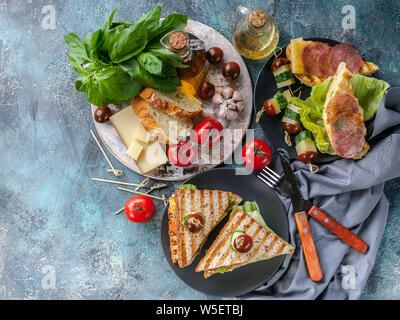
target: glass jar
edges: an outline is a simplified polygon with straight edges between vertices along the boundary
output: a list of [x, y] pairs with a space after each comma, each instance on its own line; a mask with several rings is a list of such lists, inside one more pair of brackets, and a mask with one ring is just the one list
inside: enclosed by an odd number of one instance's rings
[[242, 16], [236, 21], [233, 32], [233, 43], [241, 55], [249, 59], [257, 60], [264, 58], [273, 52], [276, 47], [279, 40], [279, 32], [278, 28], [274, 22], [265, 11], [260, 9], [250, 10], [242, 6], [238, 6], [237, 10]]

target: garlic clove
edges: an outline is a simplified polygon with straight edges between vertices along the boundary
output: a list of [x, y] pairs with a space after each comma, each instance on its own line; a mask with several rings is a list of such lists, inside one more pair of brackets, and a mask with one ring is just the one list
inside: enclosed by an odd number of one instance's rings
[[215, 114], [213, 109], [211, 108], [203, 108], [201, 114], [204, 118], [210, 118], [214, 117], [214, 113]]
[[242, 96], [240, 92], [235, 90], [232, 95], [232, 99], [236, 101], [242, 101]]
[[223, 97], [220, 93], [216, 93], [216, 95], [215, 93], [212, 99], [212, 103], [218, 105], [223, 103], [224, 102], [224, 98]]
[[222, 92], [220, 92], [224, 99], [229, 99], [231, 98], [234, 91], [231, 87], [225, 87], [220, 91]]
[[234, 120], [238, 118], [238, 112], [233, 110], [228, 109], [226, 113], [226, 119], [229, 120]]
[[236, 107], [239, 112], [240, 112], [244, 109], [244, 105], [243, 101], [237, 101], [236, 103]]

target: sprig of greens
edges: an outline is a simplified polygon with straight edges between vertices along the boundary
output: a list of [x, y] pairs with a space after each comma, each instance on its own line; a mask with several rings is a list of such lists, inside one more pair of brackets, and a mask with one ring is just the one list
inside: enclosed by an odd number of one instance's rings
[[86, 97], [89, 102], [97, 106], [110, 103], [117, 103], [125, 101], [138, 95], [143, 86], [155, 88], [163, 92], [174, 92], [181, 83], [177, 75], [176, 68], [186, 67], [181, 58], [163, 47], [160, 42], [161, 37], [172, 30], [181, 30], [187, 25], [188, 15], [171, 14], [161, 21], [161, 5], [153, 10], [145, 14], [134, 23], [113, 20], [117, 7], [106, 20], [101, 28], [93, 33], [89, 32], [83, 39], [73, 33], [65, 34], [64, 39], [69, 49], [68, 60], [76, 72], [81, 75], [75, 82], [75, 86], [78, 91], [86, 93]]

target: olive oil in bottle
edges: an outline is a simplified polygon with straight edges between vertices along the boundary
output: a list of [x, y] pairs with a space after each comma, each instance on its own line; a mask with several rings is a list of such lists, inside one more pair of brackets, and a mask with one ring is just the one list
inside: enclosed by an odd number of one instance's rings
[[279, 40], [279, 31], [276, 25], [266, 12], [260, 9], [253, 10], [251, 11], [242, 6], [238, 6], [237, 11], [242, 14], [242, 17], [237, 20], [233, 32], [233, 43], [241, 55], [249, 59], [257, 60], [264, 58], [273, 52], [276, 47]]

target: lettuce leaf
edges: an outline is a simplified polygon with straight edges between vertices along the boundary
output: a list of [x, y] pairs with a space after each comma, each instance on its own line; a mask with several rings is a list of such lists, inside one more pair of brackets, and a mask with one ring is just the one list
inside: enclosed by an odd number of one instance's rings
[[178, 189], [192, 189], [196, 190], [197, 188], [197, 186], [192, 184], [185, 184], [181, 185]]
[[322, 117], [322, 109], [319, 109], [315, 103], [314, 104], [311, 97], [304, 101], [298, 98], [293, 97], [290, 102], [301, 108], [299, 111], [300, 115], [300, 119], [304, 127], [311, 132], [312, 132], [316, 146], [321, 153], [327, 153], [332, 155], [336, 154], [331, 144], [324, 125]]
[[[312, 132], [317, 149], [322, 153], [327, 153], [333, 155], [337, 154], [334, 151], [326, 132], [322, 117], [322, 112], [329, 86], [332, 80], [332, 76], [320, 84], [313, 87], [309, 98], [304, 101], [296, 97], [292, 98], [290, 102], [301, 108], [299, 112], [301, 122], [306, 129]], [[376, 113], [381, 100], [390, 86], [387, 82], [373, 78], [356, 74], [351, 77], [351, 83], [354, 94], [363, 110], [364, 110], [364, 121], [370, 120]]]

